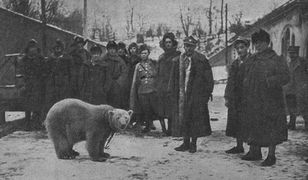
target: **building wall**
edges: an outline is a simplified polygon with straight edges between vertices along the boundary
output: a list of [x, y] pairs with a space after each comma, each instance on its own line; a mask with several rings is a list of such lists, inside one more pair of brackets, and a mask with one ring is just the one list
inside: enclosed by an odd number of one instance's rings
[[300, 56], [306, 56], [306, 47], [305, 45], [307, 41], [307, 35], [308, 31], [307, 26], [307, 22], [305, 19], [304, 22], [300, 19], [300, 11], [297, 9], [294, 10], [288, 13], [286, 13], [285, 17], [281, 18], [274, 23], [272, 23], [268, 25], [261, 26], [261, 28], [263, 28], [268, 32], [270, 33], [271, 39], [273, 45], [273, 49], [275, 50], [277, 54], [281, 55], [285, 54], [282, 51], [282, 39], [288, 28], [290, 31], [290, 42], [290, 46], [292, 42], [292, 35], [296, 36], [295, 37], [295, 45], [301, 47], [300, 50]]
[[[22, 52], [27, 43], [31, 39], [36, 39], [41, 46], [41, 38], [42, 34], [40, 21], [32, 19], [6, 9], [0, 8], [0, 20], [1, 24], [0, 29], [0, 62], [5, 54], [16, 53]], [[77, 34], [69, 32], [53, 26], [48, 25], [46, 29], [47, 39], [47, 49], [50, 50], [54, 46], [56, 38], [58, 38], [65, 42], [66, 48], [72, 43], [73, 37], [77, 35]], [[98, 43], [91, 41], [86, 45], [90, 47], [93, 45]], [[105, 49], [102, 45], [104, 53]]]

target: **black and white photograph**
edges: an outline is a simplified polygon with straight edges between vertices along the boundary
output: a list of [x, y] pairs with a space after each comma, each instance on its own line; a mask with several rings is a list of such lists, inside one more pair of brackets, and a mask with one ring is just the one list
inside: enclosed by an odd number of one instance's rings
[[308, 0], [96, 0], [0, 0], [0, 180], [284, 180], [308, 180]]

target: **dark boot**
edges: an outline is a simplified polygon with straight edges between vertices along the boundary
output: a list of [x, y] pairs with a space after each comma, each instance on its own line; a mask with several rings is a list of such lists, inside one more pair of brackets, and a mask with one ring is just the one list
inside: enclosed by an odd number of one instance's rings
[[276, 162], [276, 157], [274, 156], [269, 156], [261, 163], [262, 164], [260, 165], [265, 167], [274, 165]]
[[176, 151], [188, 151], [190, 148], [190, 139], [186, 137], [185, 137], [182, 144], [180, 146], [175, 148]]
[[297, 129], [296, 128], [296, 115], [292, 114], [290, 114], [290, 120], [288, 124], [288, 129], [293, 130]]
[[237, 147], [234, 147], [226, 151], [224, 151], [228, 154], [233, 154], [244, 153], [244, 149], [245, 148], [241, 147], [235, 146]]
[[145, 117], [146, 126], [145, 127], [142, 131], [142, 133], [146, 133], [150, 131], [151, 122], [152, 123], [154, 122], [150, 120], [149, 116], [145, 115], [144, 117]]
[[242, 157], [241, 159], [243, 160], [250, 161], [254, 161], [261, 160], [262, 158], [261, 148], [260, 147], [250, 146], [249, 152]]
[[197, 144], [197, 138], [192, 138], [192, 142], [190, 143], [189, 152], [191, 153], [195, 153], [197, 148], [196, 142]]

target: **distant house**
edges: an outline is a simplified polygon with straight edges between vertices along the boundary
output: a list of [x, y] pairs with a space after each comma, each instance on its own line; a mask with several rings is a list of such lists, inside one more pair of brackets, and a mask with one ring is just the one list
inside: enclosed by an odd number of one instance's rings
[[[30, 39], [36, 39], [41, 46], [42, 29], [42, 25], [41, 21], [31, 18], [4, 8], [0, 7], [0, 20], [1, 24], [0, 29], [0, 63], [5, 54], [18, 53], [23, 52], [23, 50]], [[48, 24], [46, 28], [47, 44], [47, 50], [50, 50], [55, 44], [55, 40], [58, 38], [65, 42], [66, 47], [69, 47], [73, 40], [73, 36], [81, 36], [77, 34], [69, 31], [67, 31], [62, 29], [58, 27]], [[93, 40], [89, 40], [86, 46], [90, 47], [96, 44], [100, 45], [103, 49], [104, 53], [106, 50], [105, 45], [101, 43]]]
[[[308, 0], [291, 0], [277, 8], [262, 18], [258, 20], [253, 24], [244, 32], [240, 34], [240, 36], [248, 38], [259, 28], [266, 30], [271, 36], [271, 43], [270, 45], [274, 51], [275, 50], [278, 55], [282, 55], [287, 58], [287, 48], [292, 45], [300, 46], [300, 56], [308, 58]], [[225, 55], [225, 50], [223, 50], [210, 58], [210, 63], [215, 66], [218, 65], [226, 65]], [[228, 65], [233, 62], [234, 58], [236, 57], [235, 52], [233, 47], [233, 43], [238, 36], [234, 36], [230, 41], [230, 44], [228, 48]], [[253, 47], [251, 47], [251, 51], [253, 52]]]

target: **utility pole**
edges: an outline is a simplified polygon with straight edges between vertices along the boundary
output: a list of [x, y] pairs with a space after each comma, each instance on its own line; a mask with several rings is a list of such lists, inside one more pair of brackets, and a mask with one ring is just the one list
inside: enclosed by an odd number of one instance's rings
[[83, 36], [87, 38], [87, 0], [84, 0], [83, 15]]
[[223, 26], [224, 22], [223, 15], [224, 11], [223, 13], [224, 9], [223, 7], [224, 3], [224, 0], [222, 0], [221, 3], [221, 23], [220, 32], [223, 33]]
[[225, 7], [225, 61], [227, 69], [227, 73], [228, 71], [228, 25], [227, 27], [228, 19], [228, 5], [226, 2]]
[[46, 27], [47, 23], [46, 14], [46, 4], [45, 0], [41, 0], [41, 13], [42, 29], [41, 27], [42, 31], [42, 51], [44, 56], [46, 57], [47, 55], [47, 44]]

